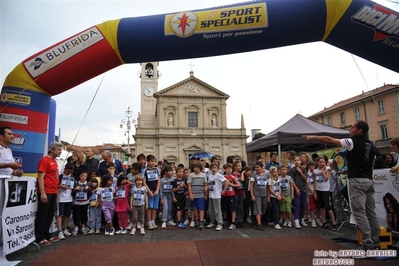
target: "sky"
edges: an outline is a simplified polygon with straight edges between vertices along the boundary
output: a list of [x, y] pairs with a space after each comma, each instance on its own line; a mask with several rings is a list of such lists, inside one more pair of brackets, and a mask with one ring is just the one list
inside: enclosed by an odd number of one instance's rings
[[[159, 80], [158, 91], [189, 77], [189, 70], [194, 70], [194, 76], [229, 95], [227, 103], [227, 128], [240, 128], [242, 114], [249, 137], [252, 129], [257, 129], [266, 134], [272, 131], [297, 114], [308, 117], [340, 101], [387, 84], [399, 84], [399, 74], [325, 43], [319, 42], [230, 55], [159, 62], [159, 69], [162, 75]], [[86, 0], [72, 1], [0, 0], [0, 78], [2, 86], [7, 75], [21, 62], [28, 57], [85, 29], [105, 21], [119, 18], [144, 16], [199, 9], [243, 2], [235, 0], [160, 0], [156, 1], [146, 0], [115, 1], [111, 0], [96, 1]], [[140, 80], [137, 74], [140, 70], [140, 64], [126, 64], [102, 74], [63, 93], [52, 97], [57, 103], [56, 132], [61, 128], [61, 140], [78, 145], [100, 145], [104, 143], [127, 144], [126, 128], [120, 129], [119, 125], [128, 107], [133, 111], [133, 118], [137, 118], [140, 107]], [[394, 10], [399, 11], [399, 4], [384, 0], [378, 1]], [[130, 137], [130, 143], [135, 142]]]

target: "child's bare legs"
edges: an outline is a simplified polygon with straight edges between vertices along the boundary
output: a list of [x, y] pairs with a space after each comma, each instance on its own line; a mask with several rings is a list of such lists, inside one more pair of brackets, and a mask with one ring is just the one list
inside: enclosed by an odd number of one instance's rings
[[57, 218], [57, 228], [60, 232], [62, 229], [62, 227], [63, 215], [58, 215]]
[[328, 213], [330, 218], [333, 225], [336, 225], [336, 222], [334, 214], [332, 210], [329, 210]]
[[256, 215], [256, 220], [258, 225], [261, 225], [261, 215]]
[[231, 214], [231, 222], [234, 223], [235, 223], [236, 217], [236, 211], [232, 211]]
[[[204, 210], [199, 210], [199, 219], [200, 221], [204, 221]], [[197, 216], [198, 218], [198, 215]]]

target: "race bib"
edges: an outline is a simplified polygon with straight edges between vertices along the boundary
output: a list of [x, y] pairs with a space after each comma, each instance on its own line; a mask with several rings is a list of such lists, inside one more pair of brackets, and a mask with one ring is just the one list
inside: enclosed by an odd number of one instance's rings
[[80, 191], [76, 193], [76, 195], [75, 199], [78, 200], [87, 200], [87, 193], [82, 191]]
[[117, 190], [116, 191], [116, 198], [124, 198], [126, 197], [126, 193], [125, 189], [119, 189]]
[[147, 171], [147, 175], [148, 181], [154, 181], [158, 180], [158, 175], [157, 171]]
[[109, 201], [113, 200], [113, 193], [108, 191], [103, 191], [102, 195], [102, 199], [105, 201]]

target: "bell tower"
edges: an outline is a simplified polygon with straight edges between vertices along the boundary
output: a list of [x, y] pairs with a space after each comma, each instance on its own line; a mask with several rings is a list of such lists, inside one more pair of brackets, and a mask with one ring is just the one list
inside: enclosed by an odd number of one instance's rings
[[160, 76], [160, 72], [158, 70], [159, 62], [147, 62], [143, 63], [140, 63], [141, 69], [139, 73], [141, 89], [141, 101], [140, 114], [138, 120], [138, 127], [145, 128], [155, 128], [157, 120], [156, 119], [156, 100], [153, 96], [154, 93], [158, 91], [158, 80]]

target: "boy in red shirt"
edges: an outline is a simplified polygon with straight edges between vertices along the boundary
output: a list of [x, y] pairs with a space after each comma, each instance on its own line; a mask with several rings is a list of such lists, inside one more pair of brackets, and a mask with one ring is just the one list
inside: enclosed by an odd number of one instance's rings
[[237, 180], [232, 175], [232, 164], [228, 163], [223, 166], [223, 167], [225, 171], [225, 178], [226, 178], [228, 182], [228, 186], [227, 187], [222, 194], [222, 199], [221, 201], [222, 205], [223, 217], [226, 222], [227, 217], [227, 213], [230, 212], [231, 214], [231, 223], [229, 229], [230, 230], [232, 230], [236, 229], [236, 206], [237, 208], [235, 193], [234, 188], [240, 187], [240, 186]]

